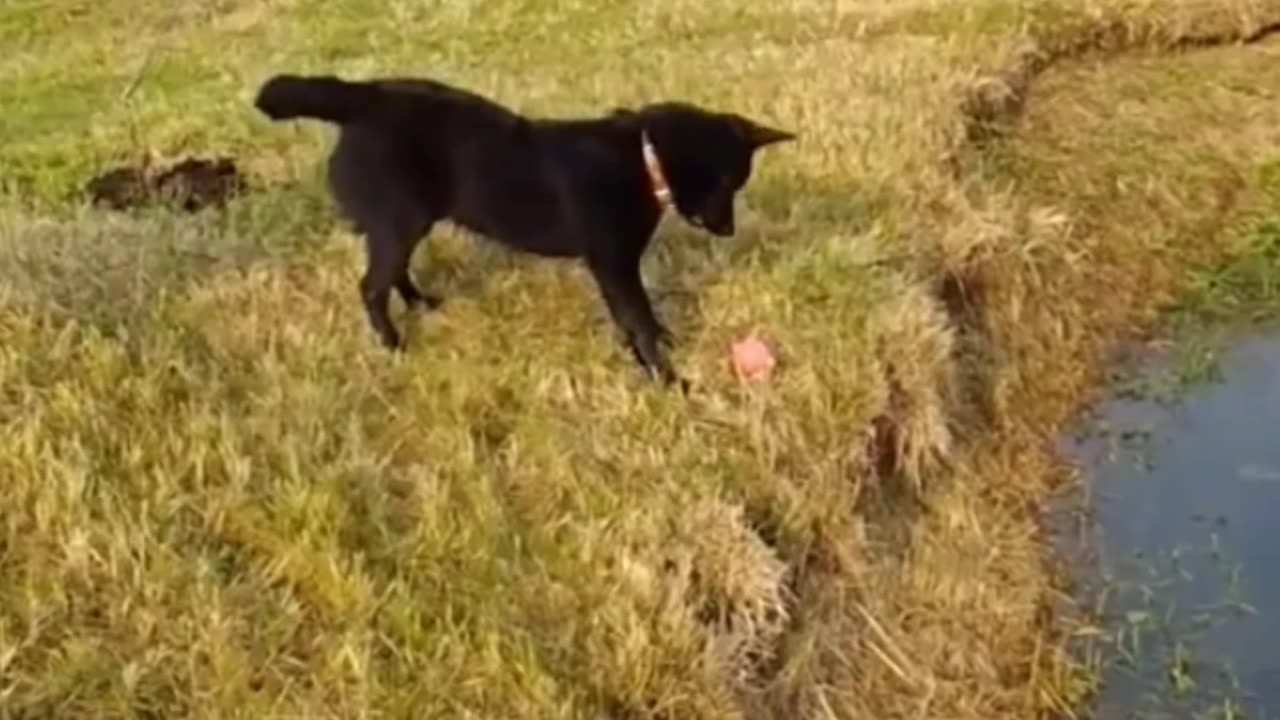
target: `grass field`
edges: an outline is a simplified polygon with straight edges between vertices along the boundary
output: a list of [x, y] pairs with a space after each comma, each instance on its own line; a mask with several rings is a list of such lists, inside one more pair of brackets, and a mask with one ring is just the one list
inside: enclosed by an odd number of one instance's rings
[[[1105, 352], [1178, 296], [1188, 270], [1241, 252], [1218, 232], [1266, 193], [1280, 125], [1275, 45], [1195, 50], [1196, 62], [1156, 64], [1159, 48], [1182, 37], [1241, 37], [1280, 19], [1276, 0], [1126, 2], [935, 0], [492, 1], [144, 0], [7, 0], [0, 15], [0, 329], [0, 718], [688, 718], [1028, 718], [1068, 712], [1086, 697], [1092, 674], [1062, 651], [1067, 631], [1049, 610], [1061, 597], [1036, 512], [1062, 472], [1045, 441], [1094, 388]], [[333, 131], [318, 124], [270, 125], [249, 103], [263, 78], [281, 71], [432, 74], [536, 114], [589, 113], [671, 96], [743, 112], [802, 136], [765, 153], [739, 207], [739, 236], [726, 242], [666, 221], [645, 268], [657, 304], [678, 338], [673, 360], [698, 388], [687, 398], [649, 383], [619, 347], [586, 273], [573, 265], [514, 255], [456, 232], [439, 232], [416, 259], [420, 283], [447, 299], [440, 312], [409, 317], [393, 306], [410, 351], [396, 358], [376, 349], [356, 297], [362, 253], [327, 205], [320, 163]], [[84, 180], [115, 162], [233, 153], [255, 188], [223, 212], [115, 214], [86, 208], [76, 195]], [[768, 387], [742, 387], [726, 365], [729, 344], [754, 329], [777, 344], [781, 366]], [[1018, 52], [1029, 41], [1088, 59], [1052, 71], [1023, 99]], [[989, 132], [1026, 104], [1017, 136]]]

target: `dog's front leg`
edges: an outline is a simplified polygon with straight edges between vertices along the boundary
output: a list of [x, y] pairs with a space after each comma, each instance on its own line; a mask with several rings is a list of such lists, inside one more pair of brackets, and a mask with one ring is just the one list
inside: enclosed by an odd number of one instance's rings
[[615, 323], [620, 329], [637, 360], [641, 365], [668, 384], [680, 380], [661, 349], [661, 340], [668, 334], [656, 317], [642, 283], [638, 260], [634, 262], [615, 262], [593, 261], [588, 264]]

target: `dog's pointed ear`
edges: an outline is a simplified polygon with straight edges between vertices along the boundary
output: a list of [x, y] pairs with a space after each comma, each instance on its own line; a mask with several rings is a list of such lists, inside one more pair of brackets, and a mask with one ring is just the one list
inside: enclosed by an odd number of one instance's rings
[[795, 140], [796, 134], [762, 125], [741, 116], [733, 116], [735, 127], [744, 140], [754, 149], [781, 142]]

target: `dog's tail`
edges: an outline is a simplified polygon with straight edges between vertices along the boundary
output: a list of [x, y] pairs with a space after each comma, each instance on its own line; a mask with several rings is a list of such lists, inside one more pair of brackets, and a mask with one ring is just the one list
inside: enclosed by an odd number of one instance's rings
[[324, 120], [339, 124], [356, 122], [377, 112], [385, 99], [382, 91], [375, 84], [345, 81], [333, 76], [303, 76], [282, 74], [274, 76], [261, 86], [254, 105], [274, 121], [303, 117]]

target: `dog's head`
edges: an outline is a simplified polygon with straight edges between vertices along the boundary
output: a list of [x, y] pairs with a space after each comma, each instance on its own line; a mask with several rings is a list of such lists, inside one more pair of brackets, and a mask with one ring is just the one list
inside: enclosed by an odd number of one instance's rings
[[666, 103], [647, 107], [640, 114], [644, 130], [653, 146], [677, 210], [686, 220], [719, 236], [731, 236], [734, 232], [734, 201], [736, 194], [750, 178], [754, 153], [763, 147], [795, 138], [794, 134], [762, 125], [737, 114], [710, 112], [684, 103]]

